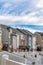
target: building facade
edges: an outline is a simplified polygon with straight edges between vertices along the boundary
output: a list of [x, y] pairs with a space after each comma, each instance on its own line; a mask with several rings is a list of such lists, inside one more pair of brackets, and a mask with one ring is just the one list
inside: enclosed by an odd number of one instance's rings
[[35, 32], [36, 42], [36, 47], [39, 46], [43, 49], [43, 33], [41, 32]]
[[0, 41], [1, 39], [0, 44], [1, 44], [3, 48], [1, 49], [8, 51], [8, 48], [11, 43], [10, 37], [11, 39], [10, 34], [11, 34], [10, 27], [5, 25], [1, 25], [0, 23]]
[[18, 47], [25, 50], [29, 50], [29, 48], [32, 48], [32, 43], [33, 39], [32, 41], [33, 35], [30, 31], [23, 29], [18, 29], [18, 28], [15, 30], [19, 31], [15, 34], [19, 35], [19, 44], [18, 42], [16, 43], [20, 46]]
[[13, 28], [5, 25], [1, 25], [0, 23], [0, 50], [2, 47], [3, 50], [7, 50], [8, 51], [12, 50], [12, 51], [21, 49], [22, 50], [29, 50], [29, 48], [32, 48], [33, 35], [30, 31], [23, 29]]

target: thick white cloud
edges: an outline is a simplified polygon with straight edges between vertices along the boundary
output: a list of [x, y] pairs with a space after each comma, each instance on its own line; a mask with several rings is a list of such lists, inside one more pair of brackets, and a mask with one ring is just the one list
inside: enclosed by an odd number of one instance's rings
[[26, 29], [33, 33], [38, 32], [43, 32], [43, 31], [37, 30], [26, 28], [24, 29]]
[[[28, 0], [1, 0], [6, 2], [7, 1], [8, 2], [3, 5], [4, 8], [5, 8], [5, 10], [3, 9], [4, 14], [3, 15], [0, 15], [0, 21], [5, 21], [6, 22], [6, 21], [9, 21], [9, 22], [11, 24], [11, 23], [19, 23], [19, 22], [23, 24], [36, 24], [36, 25], [43, 25], [43, 16], [40, 15], [40, 16], [38, 16], [36, 14], [38, 14], [39, 13], [40, 14], [40, 12], [39, 11], [34, 11], [34, 9], [36, 7], [36, 10], [37, 8], [42, 8], [42, 9], [39, 10], [43, 13], [43, 0], [37, 0], [37, 4], [36, 1], [32, 0], [33, 5], [34, 4], [34, 6], [32, 5], [33, 6], [33, 10], [30, 13], [26, 14], [26, 12], [28, 12], [29, 11], [29, 9], [31, 9], [31, 7], [30, 8], [28, 8], [22, 11], [22, 12], [20, 13], [21, 15], [16, 16], [15, 15], [14, 16], [10, 14], [9, 16], [7, 13], [10, 12], [11, 9], [13, 10], [12, 3], [11, 2], [15, 2], [13, 3], [14, 4], [14, 3], [20, 3], [24, 1], [30, 2]], [[14, 6], [14, 9], [17, 5]], [[7, 10], [7, 8], [10, 8]], [[22, 4], [23, 5], [23, 4]], [[6, 11], [7, 10], [7, 11]]]
[[43, 8], [43, 0], [39, 0], [37, 4], [36, 3], [36, 7], [41, 8]]
[[[37, 0], [35, 1], [35, 0], [31, 0], [32, 2], [30, 3], [29, 0], [1, 0], [1, 1], [5, 1], [5, 4], [3, 5], [2, 10], [1, 10], [2, 12], [1, 13], [2, 13], [2, 15], [0, 15], [0, 23], [2, 21], [2, 23], [9, 24], [11, 25], [13, 24], [15, 25], [15, 23], [21, 23], [21, 24], [35, 24], [35, 25], [43, 25], [43, 0]], [[21, 13], [18, 12], [19, 14], [15, 16], [16, 13], [15, 13], [16, 11], [15, 9], [17, 9], [18, 11], [22, 10]], [[28, 7], [27, 6], [24, 7], [24, 5], [23, 5], [24, 3], [23, 3], [25, 1], [25, 5], [26, 5], [26, 1], [28, 3]], [[15, 13], [13, 16], [11, 13], [9, 14], [10, 11], [13, 10], [14, 13]], [[34, 32], [38, 30], [33, 30], [33, 29], [27, 29], [31, 31]], [[24, 7], [23, 11], [22, 9]], [[20, 4], [20, 6], [18, 6]], [[39, 16], [37, 16], [38, 14]], [[16, 7], [18, 7], [16, 8]], [[21, 9], [19, 10], [19, 9]], [[29, 3], [28, 2], [29, 2]], [[30, 4], [30, 5], [29, 5]], [[21, 7], [20, 7], [21, 6]], [[26, 8], [25, 8], [26, 7]], [[18, 8], [18, 9], [17, 8]], [[14, 11], [15, 11], [15, 12]], [[27, 13], [27, 14], [26, 13]], [[8, 14], [9, 14], [9, 15]], [[40, 15], [39, 14], [40, 14]]]
[[8, 16], [5, 15], [1, 16], [0, 14], [0, 21], [9, 21], [11, 23], [18, 23], [19, 22], [25, 24], [34, 24], [43, 25], [43, 17], [41, 16], [38, 17], [34, 16], [27, 15], [23, 16], [16, 16], [6, 15]]

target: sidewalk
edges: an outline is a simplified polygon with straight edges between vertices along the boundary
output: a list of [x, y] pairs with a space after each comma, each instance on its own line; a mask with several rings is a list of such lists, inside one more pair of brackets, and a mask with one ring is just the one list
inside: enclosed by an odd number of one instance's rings
[[[4, 52], [0, 52], [0, 65], [32, 65], [32, 62], [35, 62], [36, 64], [37, 65], [43, 65], [43, 56], [39, 55], [39, 52], [37, 52], [37, 57], [33, 56], [32, 53], [33, 52], [17, 52], [11, 53], [3, 51]], [[23, 56], [25, 53], [25, 58], [23, 58]], [[40, 53], [42, 53], [41, 51]], [[27, 53], [27, 54], [26, 55], [26, 53]]]
[[[4, 52], [0, 52], [0, 63], [1, 65], [6, 65], [9, 64], [10, 65], [9, 63], [11, 63], [12, 61], [13, 65], [15, 65], [15, 62], [17, 65], [24, 65], [25, 64], [25, 59], [23, 57], [18, 56], [8, 52], [6, 52], [4, 51]], [[9, 63], [6, 62], [9, 62]], [[7, 63], [7, 64], [6, 64]], [[12, 65], [12, 64], [11, 65]]]

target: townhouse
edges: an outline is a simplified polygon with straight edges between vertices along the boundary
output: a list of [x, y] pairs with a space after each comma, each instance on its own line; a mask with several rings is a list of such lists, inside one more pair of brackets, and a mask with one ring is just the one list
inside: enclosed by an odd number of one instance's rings
[[[0, 46], [4, 48], [2, 49], [7, 51], [8, 49], [8, 44], [10, 44], [10, 36], [9, 36], [11, 32], [10, 31], [10, 27], [9, 27], [5, 25], [0, 24]], [[0, 47], [0, 49], [1, 49], [1, 48]]]
[[33, 37], [33, 34], [29, 31], [25, 29], [20, 29], [16, 28], [17, 41], [17, 47], [22, 50], [29, 50], [29, 48], [32, 48], [32, 43], [33, 39], [32, 41]]
[[36, 47], [39, 46], [42, 48], [43, 51], [43, 32], [36, 32], [34, 33], [36, 40]]
[[33, 36], [33, 35], [30, 31], [23, 29], [14, 28], [4, 25], [0, 24], [0, 51], [2, 49], [8, 51], [20, 50], [18, 49], [23, 50], [29, 50], [29, 48], [32, 48]]

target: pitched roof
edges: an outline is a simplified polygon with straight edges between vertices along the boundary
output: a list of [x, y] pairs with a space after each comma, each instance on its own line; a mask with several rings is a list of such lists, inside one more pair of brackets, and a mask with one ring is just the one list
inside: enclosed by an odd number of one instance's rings
[[0, 25], [1, 26], [4, 28], [7, 28], [9, 30], [11, 28], [14, 34], [15, 32], [15, 35], [17, 31], [19, 33], [20, 32], [26, 35], [32, 35], [30, 36], [34, 35], [29, 31], [25, 29], [13, 28], [9, 26], [1, 24]]
[[31, 35], [33, 34], [29, 31], [25, 29], [18, 29], [17, 27], [17, 31], [18, 30], [24, 34], [27, 35]]
[[43, 36], [43, 32], [39, 32], [40, 35]]
[[34, 33], [38, 33], [42, 36], [43, 36], [43, 32], [36, 32]]

